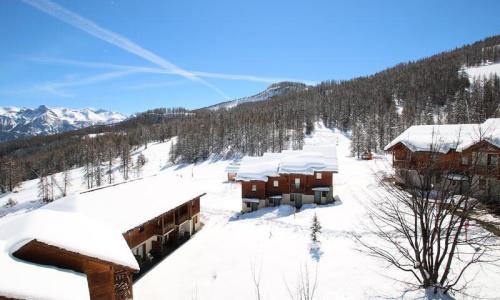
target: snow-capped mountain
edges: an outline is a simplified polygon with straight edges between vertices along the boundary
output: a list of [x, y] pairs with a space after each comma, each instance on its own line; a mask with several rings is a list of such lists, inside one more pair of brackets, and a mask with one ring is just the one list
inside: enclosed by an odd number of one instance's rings
[[220, 103], [207, 107], [209, 109], [215, 110], [223, 108], [229, 109], [234, 107], [240, 104], [250, 102], [254, 102], [268, 100], [272, 97], [307, 90], [308, 86], [302, 83], [294, 82], [279, 82], [271, 85], [265, 90], [259, 93], [254, 95]]
[[0, 107], [0, 142], [26, 137], [40, 135], [48, 135], [95, 125], [116, 123], [124, 120], [127, 117], [119, 113], [103, 110], [101, 109], [97, 110], [89, 108], [81, 109], [59, 108], [49, 108], [44, 105], [34, 109], [28, 108], [6, 107]]

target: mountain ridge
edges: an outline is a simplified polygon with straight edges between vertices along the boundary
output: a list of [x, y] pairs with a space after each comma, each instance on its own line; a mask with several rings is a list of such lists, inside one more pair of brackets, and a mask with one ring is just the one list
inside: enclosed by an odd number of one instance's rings
[[311, 87], [303, 83], [297, 82], [284, 81], [282, 82], [274, 83], [269, 86], [264, 90], [256, 94], [249, 96], [234, 99], [227, 101], [222, 102], [215, 104], [202, 108], [203, 109], [217, 110], [222, 108], [227, 109], [232, 108], [239, 105], [244, 103], [264, 101], [271, 99], [272, 97], [285, 95], [306, 90]]
[[81, 109], [74, 109], [63, 107], [54, 107], [50, 108], [44, 105], [34, 108], [20, 107], [10, 106], [0, 107], [0, 142], [40, 135], [49, 135], [96, 125], [109, 124], [120, 122], [128, 118], [123, 114], [102, 109], [85, 108]]

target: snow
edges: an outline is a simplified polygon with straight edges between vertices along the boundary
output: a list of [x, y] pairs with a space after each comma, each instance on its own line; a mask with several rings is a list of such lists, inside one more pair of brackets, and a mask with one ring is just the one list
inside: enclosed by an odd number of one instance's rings
[[[54, 267], [44, 266], [22, 261], [8, 254], [8, 252], [5, 248], [5, 242], [0, 240], [0, 297], [20, 299], [45, 299], [60, 300], [73, 299], [77, 300], [90, 299], [86, 275], [66, 270], [59, 269]], [[29, 288], [26, 284], [29, 283]]]
[[383, 149], [387, 151], [398, 143], [402, 143], [412, 151], [435, 151], [443, 153], [447, 153], [450, 149], [454, 149], [459, 152], [464, 150], [481, 140], [486, 140], [495, 145], [500, 146], [500, 118], [486, 120], [483, 124], [465, 124], [443, 125], [420, 125], [412, 126], [403, 132]]
[[[349, 139], [339, 132], [320, 127], [305, 141], [306, 145], [338, 145], [338, 160], [342, 168], [338, 174], [334, 174], [336, 203], [321, 206], [305, 205], [298, 213], [290, 206], [269, 207], [241, 215], [241, 185], [236, 182], [227, 182], [225, 169], [231, 161], [209, 161], [179, 169], [172, 167], [163, 171], [184, 174], [195, 173], [190, 179], [207, 192], [201, 202], [202, 220], [205, 226], [187, 242], [134, 284], [134, 298], [139, 299], [228, 299], [256, 299], [251, 268], [260, 274], [262, 299], [290, 299], [286, 284], [294, 291], [299, 273], [307, 267], [311, 276], [318, 270], [318, 287], [315, 299], [338, 299], [401, 298], [405, 296], [402, 286], [394, 279], [405, 279], [407, 275], [358, 251], [359, 247], [354, 241], [353, 235], [366, 235], [366, 202], [385, 196], [384, 190], [378, 185], [375, 172], [391, 172], [390, 165], [386, 157], [377, 157], [370, 161], [358, 160], [350, 156]], [[500, 293], [500, 274], [489, 266], [474, 267], [470, 274], [479, 273], [471, 285], [472, 291], [483, 297], [498, 297]], [[317, 215], [323, 229], [320, 235], [320, 249], [312, 254], [309, 229], [313, 215]]]
[[[1, 217], [6, 215], [7, 218], [11, 216], [25, 213], [43, 206], [43, 202], [39, 200], [38, 193], [38, 180], [30, 180], [22, 183], [20, 187], [15, 190], [15, 192], [10, 192], [0, 195], [0, 223], [3, 221]], [[147, 149], [142, 147], [133, 151], [132, 158], [135, 161], [141, 152], [146, 156], [147, 162], [143, 168], [141, 174], [131, 173], [132, 178], [141, 177], [149, 177], [155, 175], [161, 170], [169, 166], [168, 157], [171, 145], [175, 138], [162, 143], [153, 143], [149, 144]], [[83, 172], [82, 168], [70, 169], [69, 176], [71, 179], [71, 185], [68, 191], [68, 195], [74, 195], [87, 190], [86, 181], [83, 176]], [[112, 169], [114, 179], [113, 184], [125, 182], [119, 169], [120, 160], [116, 160]], [[61, 185], [62, 183], [63, 173], [56, 173], [55, 177]], [[12, 207], [7, 205], [10, 198], [18, 204]], [[56, 190], [58, 199], [61, 196], [58, 190]]]
[[81, 109], [73, 109], [57, 107], [51, 108], [42, 105], [37, 108], [32, 109], [30, 108], [0, 107], [0, 118], [3, 125], [1, 132], [2, 134], [2, 139], [7, 140], [22, 137], [45, 134], [52, 134], [73, 129], [77, 129], [99, 124], [107, 124], [116, 123], [125, 120], [126, 116], [116, 112], [112, 112], [104, 110], [97, 110], [89, 108]]
[[200, 189], [193, 185], [191, 181], [167, 174], [160, 174], [160, 175], [134, 181], [109, 187], [106, 187], [60, 199], [45, 206], [44, 208], [60, 211], [72, 212], [84, 215], [93, 219], [99, 220], [114, 228], [120, 232], [124, 233], [178, 206], [199, 196], [203, 193]]
[[[145, 153], [148, 161], [143, 172], [143, 184], [167, 199], [171, 193], [164, 194], [167, 189], [161, 184], [169, 184], [161, 178], [170, 178], [187, 182], [207, 194], [201, 198], [201, 209], [203, 228], [188, 241], [161, 262], [134, 284], [134, 299], [255, 299], [252, 271], [253, 266], [260, 275], [263, 299], [290, 299], [286, 284], [294, 291], [300, 273], [307, 267], [312, 278], [317, 267], [318, 277], [317, 299], [405, 298], [404, 287], [397, 280], [407, 279], [407, 275], [359, 251], [359, 247], [354, 240], [353, 235], [371, 236], [367, 233], [367, 202], [387, 196], [375, 177], [380, 172], [393, 172], [387, 156], [377, 156], [372, 160], [363, 161], [350, 156], [350, 140], [339, 131], [329, 129], [317, 124], [317, 128], [310, 137], [305, 138], [305, 147], [336, 146], [338, 163], [342, 167], [338, 174], [334, 174], [336, 203], [328, 205], [305, 205], [297, 212], [291, 206], [267, 207], [251, 213], [241, 214], [241, 184], [237, 182], [227, 182], [226, 168], [232, 161], [213, 158], [197, 164], [175, 165], [168, 164], [168, 152], [171, 142], [149, 144], [147, 149], [137, 149], [134, 154]], [[465, 279], [471, 280], [469, 292], [478, 296], [488, 298], [498, 298], [500, 291], [498, 270], [489, 265], [473, 266]], [[32, 186], [26, 183], [15, 193], [7, 195], [21, 201], [17, 206], [30, 205], [36, 194], [36, 180]], [[311, 253], [310, 228], [312, 217], [316, 214], [323, 228], [319, 238], [319, 250]], [[76, 169], [73, 173], [75, 186], [72, 194], [85, 190], [78, 184], [81, 180]], [[16, 211], [7, 210], [10, 214], [0, 220], [0, 225], [19, 214], [25, 213], [24, 208]], [[98, 207], [92, 209], [90, 205], [81, 212], [97, 213]], [[149, 185], [145, 182], [157, 180], [156, 184]], [[119, 184], [111, 189], [123, 189]], [[117, 172], [117, 183], [121, 180]]]
[[493, 75], [495, 75], [500, 76], [500, 63], [493, 63], [475, 67], [464, 68], [464, 70], [467, 74], [471, 80], [476, 79], [480, 79], [484, 77], [488, 78], [489, 77]]
[[268, 177], [277, 176], [280, 174], [301, 174], [312, 175], [316, 171], [327, 171], [338, 172], [337, 155], [335, 145], [326, 146], [305, 145], [302, 150], [290, 151], [284, 151], [280, 153], [266, 153], [261, 157], [244, 157], [241, 162], [238, 171], [236, 179], [244, 181], [257, 180], [267, 182]]
[[229, 164], [225, 169], [225, 172], [230, 173], [237, 173], [239, 169], [240, 165], [240, 161], [238, 160], [239, 161], [234, 161]]
[[86, 256], [96, 258], [116, 264], [138, 270], [139, 266], [120, 232], [112, 229], [98, 221], [87, 218], [79, 214], [61, 212], [52, 210], [47, 206], [26, 214], [17, 216], [0, 225], [0, 240], [5, 241], [5, 250], [12, 254], [32, 240], [61, 248], [71, 252], [79, 253]]

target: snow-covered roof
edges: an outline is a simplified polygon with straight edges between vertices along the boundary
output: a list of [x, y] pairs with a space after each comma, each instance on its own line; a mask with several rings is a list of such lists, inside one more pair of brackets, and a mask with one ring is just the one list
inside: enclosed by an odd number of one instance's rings
[[312, 175], [316, 171], [325, 171], [338, 172], [337, 154], [335, 146], [304, 146], [303, 150], [289, 151], [284, 151], [280, 153], [266, 153], [260, 157], [244, 157], [241, 162], [236, 179], [244, 181], [256, 180], [261, 181], [267, 181], [269, 177], [277, 176], [280, 174], [303, 174]]
[[447, 153], [450, 149], [454, 149], [459, 152], [473, 145], [482, 140], [486, 140], [496, 146], [500, 146], [500, 118], [490, 119], [481, 124], [465, 124], [443, 125], [420, 125], [412, 126], [402, 133], [383, 149], [388, 150], [400, 142], [412, 151], [434, 151], [443, 153]]
[[69, 251], [134, 269], [139, 270], [137, 262], [130, 250], [121, 232], [102, 223], [97, 220], [90, 219], [80, 214], [50, 210], [47, 206], [22, 215], [15, 216], [0, 225], [0, 240], [5, 241], [5, 248], [10, 255], [31, 241], [35, 240], [42, 243], [60, 248]]
[[225, 168], [225, 172], [228, 173], [237, 173], [240, 166], [240, 161], [233, 161]]
[[48, 299], [61, 300], [72, 299], [79, 300], [90, 299], [86, 275], [68, 270], [59, 269], [54, 267], [40, 265], [27, 262], [18, 259], [10, 255], [5, 241], [0, 240], [0, 297], [4, 297], [18, 299]]
[[256, 198], [242, 198], [242, 202], [247, 203], [259, 203], [260, 200]]
[[265, 155], [261, 157], [251, 157], [247, 156], [242, 159], [236, 178], [236, 180], [248, 181], [253, 180], [267, 181], [267, 178], [277, 176], [279, 175], [278, 171], [279, 163], [279, 155]]
[[78, 213], [107, 224], [122, 233], [124, 233], [180, 205], [201, 195], [200, 189], [189, 180], [186, 180], [172, 176], [160, 175], [96, 190], [63, 198], [46, 205], [45, 208], [54, 210]]

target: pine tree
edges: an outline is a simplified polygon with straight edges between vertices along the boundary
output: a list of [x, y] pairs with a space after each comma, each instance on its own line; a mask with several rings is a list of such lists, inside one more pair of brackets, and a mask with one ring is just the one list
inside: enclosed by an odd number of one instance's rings
[[315, 213], [313, 218], [311, 228], [310, 226], [311, 232], [311, 239], [314, 244], [320, 243], [318, 235], [322, 232], [321, 231], [322, 228], [318, 219], [316, 213]]

